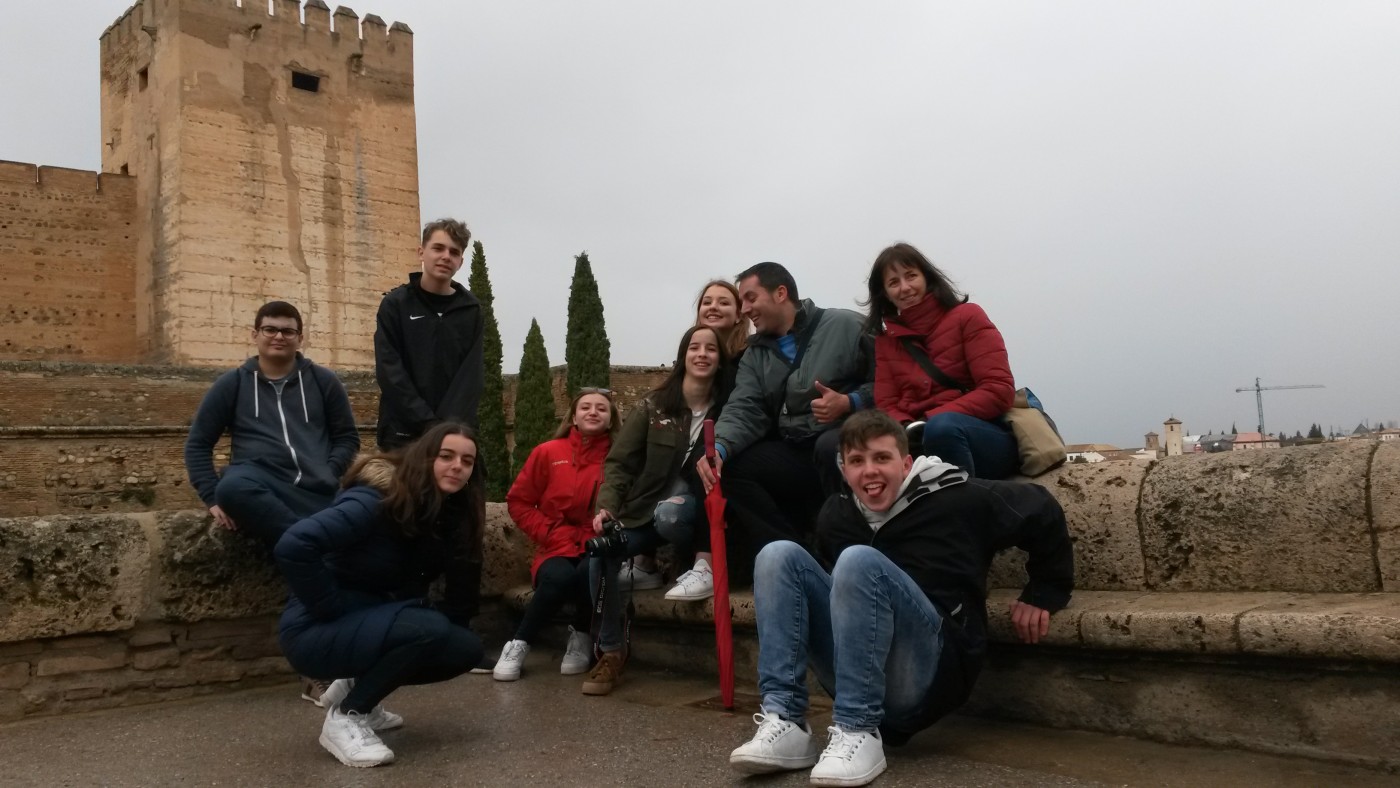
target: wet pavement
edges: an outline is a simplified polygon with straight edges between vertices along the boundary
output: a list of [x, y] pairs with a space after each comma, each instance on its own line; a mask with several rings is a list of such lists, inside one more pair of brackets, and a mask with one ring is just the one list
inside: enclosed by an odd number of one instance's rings
[[[406, 718], [406, 726], [383, 737], [398, 756], [394, 764], [373, 769], [351, 769], [340, 764], [316, 743], [323, 712], [301, 699], [293, 685], [97, 713], [36, 719], [0, 727], [0, 784], [46, 786], [263, 785], [698, 786], [727, 785], [772, 788], [807, 785], [806, 772], [746, 778], [728, 768], [727, 754], [752, 734], [751, 706], [729, 714], [706, 702], [718, 694], [712, 681], [651, 672], [631, 676], [609, 697], [585, 697], [578, 691], [583, 677], [560, 677], [548, 653], [533, 653], [521, 681], [501, 684], [484, 675], [469, 675], [439, 686], [404, 688], [385, 704]], [[875, 786], [1275, 785], [1396, 785], [1400, 777], [1319, 762], [1212, 749], [1175, 747], [1118, 737], [954, 717], [915, 738], [906, 748], [888, 748], [889, 769]], [[813, 718], [814, 729], [828, 722], [828, 713]]]

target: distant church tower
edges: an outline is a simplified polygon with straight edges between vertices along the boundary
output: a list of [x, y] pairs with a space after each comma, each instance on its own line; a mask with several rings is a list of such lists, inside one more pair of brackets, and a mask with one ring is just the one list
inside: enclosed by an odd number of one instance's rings
[[140, 0], [101, 35], [102, 170], [137, 176], [136, 332], [145, 360], [192, 365], [231, 365], [249, 355], [252, 319], [259, 304], [285, 299], [299, 308], [306, 322], [308, 355], [341, 368], [372, 367], [374, 318], [379, 298], [415, 266], [419, 215], [412, 31], [406, 26], [338, 7], [333, 16], [323, 0], [307, 0], [304, 10], [293, 0], [255, 0]]
[[1169, 457], [1179, 456], [1183, 453], [1182, 422], [1172, 416], [1163, 423], [1164, 431], [1165, 455]]
[[1144, 440], [1145, 445], [1143, 450], [1153, 452], [1160, 455], [1160, 447], [1158, 434], [1154, 432], [1150, 432], [1145, 435]]

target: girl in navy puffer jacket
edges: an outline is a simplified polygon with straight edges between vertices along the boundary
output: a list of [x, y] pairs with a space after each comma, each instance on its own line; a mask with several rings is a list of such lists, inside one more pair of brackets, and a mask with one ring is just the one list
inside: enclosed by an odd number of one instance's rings
[[[345, 487], [331, 507], [296, 523], [278, 541], [274, 555], [292, 591], [280, 623], [279, 641], [289, 662], [298, 672], [317, 679], [336, 679], [321, 697], [327, 710], [319, 742], [347, 766], [377, 766], [395, 758], [377, 732], [403, 725], [403, 718], [384, 709], [380, 702], [400, 686], [445, 681], [482, 664], [482, 642], [467, 626], [479, 596], [482, 525], [474, 515], [481, 485], [470, 483], [477, 455], [476, 439], [467, 426], [449, 422], [438, 425], [399, 453], [361, 457], [346, 475]], [[428, 585], [440, 575], [446, 575], [446, 595], [442, 601], [428, 600]]]

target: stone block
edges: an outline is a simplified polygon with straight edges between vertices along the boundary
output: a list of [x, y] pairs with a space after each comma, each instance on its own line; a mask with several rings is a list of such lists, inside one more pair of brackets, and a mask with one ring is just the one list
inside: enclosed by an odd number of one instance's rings
[[228, 619], [280, 613], [286, 598], [285, 584], [275, 568], [269, 551], [245, 535], [212, 527], [210, 517], [203, 511], [163, 512], [157, 515], [157, 526], [163, 546], [159, 561], [159, 582], [155, 594], [160, 617], [167, 621], [196, 622], [212, 619]]
[[0, 689], [11, 690], [18, 689], [27, 684], [30, 678], [30, 662], [18, 662], [0, 666]]
[[[1031, 481], [1050, 490], [1064, 510], [1069, 531], [1074, 542], [1076, 587], [1088, 590], [1119, 591], [1141, 590], [1145, 588], [1145, 574], [1140, 531], [1138, 525], [1138, 502], [1147, 466], [1133, 461], [1111, 461], [1091, 464], [1066, 464]], [[1012, 587], [1023, 585], [1023, 579]]]
[[1376, 593], [1352, 595], [1298, 595], [1272, 604], [1260, 606], [1243, 614], [1239, 622], [1239, 635], [1243, 650], [1248, 653], [1293, 657], [1346, 660], [1366, 660], [1400, 664], [1400, 594]]
[[174, 641], [174, 632], [169, 627], [161, 626], [139, 626], [127, 640], [128, 645], [134, 648], [162, 645], [168, 645]]
[[172, 646], [163, 648], [139, 651], [132, 656], [132, 667], [137, 670], [146, 671], [167, 667], [174, 667], [180, 663], [180, 650]]
[[127, 664], [127, 656], [124, 648], [116, 647], [101, 652], [83, 655], [48, 657], [40, 659], [36, 665], [35, 676], [42, 677], [61, 675], [71, 673], [110, 670], [121, 668]]
[[284, 657], [279, 656], [264, 656], [247, 662], [244, 666], [244, 677], [256, 677], [294, 674], [293, 670]]
[[511, 588], [531, 582], [529, 571], [532, 549], [530, 541], [510, 520], [505, 503], [487, 503], [486, 508], [486, 523], [483, 536], [484, 544], [484, 560], [481, 592], [484, 597], [500, 596]]
[[1373, 456], [1370, 471], [1370, 485], [1372, 524], [1375, 533], [1377, 566], [1383, 591], [1400, 593], [1400, 443], [1381, 442]]
[[65, 690], [62, 694], [62, 700], [66, 702], [88, 700], [98, 698], [104, 695], [106, 691], [103, 687], [95, 686], [79, 687]]
[[0, 575], [8, 579], [0, 587], [0, 640], [9, 642], [131, 628], [144, 608], [151, 549], [145, 532], [134, 518], [116, 515], [72, 516], [0, 519]]
[[212, 643], [224, 644], [274, 636], [276, 632], [276, 620], [264, 618], [255, 620], [206, 621], [197, 623], [188, 628], [184, 640], [193, 645]]
[[[1085, 591], [1075, 591], [1069, 606], [1051, 616], [1050, 627], [1046, 637], [1040, 642], [1046, 645], [1063, 646], [1081, 646], [1080, 622], [1082, 618], [1098, 611], [1113, 611], [1145, 594], [1136, 592]], [[988, 639], [999, 642], [1020, 643], [1010, 620], [1009, 610], [1012, 602], [1018, 598], [1020, 590], [1008, 589], [998, 589], [990, 592], [987, 603], [988, 615]]]
[[1092, 648], [1155, 652], [1232, 654], [1241, 650], [1237, 632], [1237, 622], [1244, 613], [1260, 606], [1289, 599], [1291, 595], [1280, 593], [1251, 594], [1176, 592], [1147, 594], [1124, 600], [1115, 608], [1100, 608], [1081, 616], [1080, 629], [1083, 645]]
[[1350, 442], [1290, 448], [1278, 451], [1242, 451], [1167, 460], [1154, 464], [1143, 483], [1140, 512], [1148, 586], [1157, 590], [1212, 591], [1366, 592], [1379, 590], [1366, 507], [1366, 478], [1373, 444]]

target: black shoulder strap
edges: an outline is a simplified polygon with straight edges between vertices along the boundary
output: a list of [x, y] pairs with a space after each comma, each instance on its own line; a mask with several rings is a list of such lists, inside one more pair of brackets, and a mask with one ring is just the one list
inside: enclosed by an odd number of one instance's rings
[[950, 377], [935, 365], [924, 349], [913, 336], [904, 336], [899, 339], [905, 349], [931, 378], [945, 388], [957, 390], [964, 394], [968, 393], [968, 388]]

